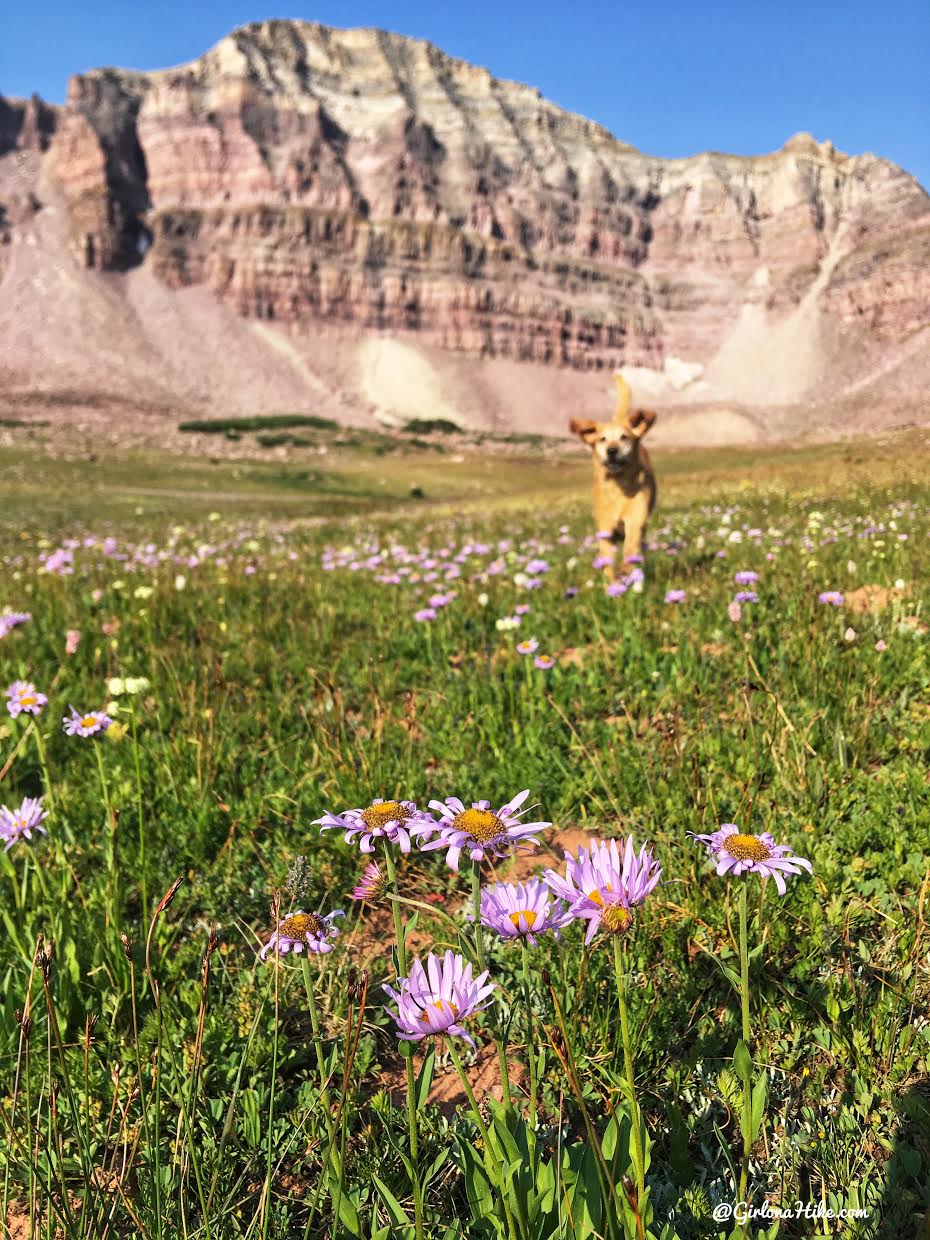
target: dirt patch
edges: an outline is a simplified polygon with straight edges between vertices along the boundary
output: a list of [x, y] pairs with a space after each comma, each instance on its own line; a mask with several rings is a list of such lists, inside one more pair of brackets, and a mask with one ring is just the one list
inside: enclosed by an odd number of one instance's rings
[[910, 587], [899, 588], [888, 588], [873, 584], [867, 584], [845, 594], [845, 606], [847, 610], [857, 614], [872, 614], [884, 609], [896, 600], [909, 597], [911, 593]]
[[[490, 1042], [479, 1049], [474, 1062], [465, 1065], [465, 1071], [479, 1106], [489, 1097], [501, 1102], [503, 1096], [498, 1055], [495, 1045]], [[447, 1117], [467, 1108], [469, 1104], [457, 1073], [450, 1062], [437, 1067], [427, 1101], [438, 1106]], [[406, 1094], [406, 1076], [404, 1067], [380, 1073], [378, 1084], [388, 1091], [395, 1105], [404, 1105]], [[508, 1078], [515, 1101], [525, 1092], [524, 1084], [527, 1079], [525, 1065], [515, 1057], [512, 1048], [508, 1048], [507, 1057]], [[436, 1046], [438, 1051], [442, 1045], [441, 1038]], [[417, 1073], [421, 1066], [415, 1061]]]
[[490, 867], [493, 879], [505, 882], [521, 882], [540, 875], [546, 868], [557, 868], [563, 864], [565, 850], [575, 853], [580, 846], [589, 847], [592, 832], [587, 828], [581, 825], [568, 827], [552, 832], [543, 832], [540, 838], [545, 838], [547, 847], [519, 852], [496, 867]]

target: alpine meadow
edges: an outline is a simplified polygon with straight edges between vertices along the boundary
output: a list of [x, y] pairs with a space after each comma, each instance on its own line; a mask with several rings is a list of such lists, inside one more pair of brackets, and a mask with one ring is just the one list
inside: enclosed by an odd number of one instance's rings
[[930, 835], [926, 433], [912, 431], [866, 444], [658, 453], [660, 496], [642, 560], [610, 585], [601, 572], [580, 455], [547, 458], [516, 442], [502, 455], [443, 448], [441, 432], [379, 457], [351, 445], [307, 473], [288, 464], [117, 457], [106, 465], [4, 447], [2, 641], [0, 938], [3, 1217], [7, 1237], [168, 1240], [537, 1240], [845, 1236], [873, 1240], [925, 1236], [930, 1198]]

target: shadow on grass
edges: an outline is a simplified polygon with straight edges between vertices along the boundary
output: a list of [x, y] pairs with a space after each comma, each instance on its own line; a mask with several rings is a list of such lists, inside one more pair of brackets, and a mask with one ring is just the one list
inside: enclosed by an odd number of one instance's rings
[[875, 1213], [863, 1235], [871, 1240], [930, 1240], [930, 1079], [924, 1079], [901, 1095], [896, 1104], [899, 1124], [893, 1151], [885, 1167], [884, 1187]]

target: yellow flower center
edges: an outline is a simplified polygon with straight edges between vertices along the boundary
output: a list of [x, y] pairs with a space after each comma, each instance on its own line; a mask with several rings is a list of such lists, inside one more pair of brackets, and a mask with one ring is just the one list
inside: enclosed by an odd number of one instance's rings
[[[604, 900], [599, 889], [595, 889], [587, 894], [587, 898], [598, 905], [602, 907], [604, 906]], [[612, 886], [608, 883], [604, 889], [607, 893], [612, 893]]]
[[525, 918], [528, 928], [532, 930], [537, 919], [537, 912], [534, 910], [522, 910], [508, 914], [509, 918], [512, 922], [515, 928], [519, 929], [521, 918]]
[[610, 934], [620, 934], [626, 932], [632, 924], [632, 916], [628, 909], [621, 904], [607, 906], [601, 916], [600, 927]]
[[299, 913], [288, 917], [280, 924], [278, 933], [290, 938], [306, 943], [310, 937], [317, 937], [325, 932], [326, 927], [322, 918], [312, 913]]
[[98, 721], [94, 715], [87, 715], [81, 719], [81, 726], [87, 728], [97, 725]]
[[[451, 1010], [454, 1020], [458, 1018], [460, 1009], [456, 1004], [450, 1001], [441, 1000], [432, 1002], [432, 1006], [444, 1016], [447, 1009]], [[428, 1024], [430, 1020], [428, 1011], [424, 1010], [421, 1014], [420, 1020]]]
[[745, 834], [735, 834], [726, 838], [723, 847], [730, 855], [738, 860], [767, 861], [772, 855], [768, 847], [756, 836]]
[[22, 706], [30, 706], [35, 705], [37, 701], [37, 696], [30, 694], [25, 695], [21, 695], [19, 701]]
[[402, 823], [410, 818], [410, 813], [404, 806], [397, 801], [384, 801], [372, 805], [361, 813], [361, 817], [366, 826], [372, 830], [380, 829], [392, 822]]
[[488, 810], [469, 808], [456, 816], [453, 822], [453, 827], [468, 834], [477, 842], [482, 844], [487, 843], [505, 833], [505, 828], [503, 823], [497, 815]]

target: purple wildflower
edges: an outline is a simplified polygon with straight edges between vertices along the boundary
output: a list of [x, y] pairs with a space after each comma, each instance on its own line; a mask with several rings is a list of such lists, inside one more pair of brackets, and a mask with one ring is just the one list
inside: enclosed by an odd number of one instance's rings
[[744, 603], [754, 603], [758, 602], [758, 594], [753, 591], [738, 591], [735, 596], [734, 601], [741, 604]]
[[25, 612], [17, 612], [9, 611], [0, 615], [0, 639], [7, 636], [14, 628], [31, 620], [31, 613]]
[[818, 602], [822, 604], [826, 604], [838, 607], [842, 606], [844, 602], [844, 595], [838, 591], [827, 591], [819, 594], [818, 598]]
[[298, 911], [281, 920], [260, 953], [260, 958], [264, 959], [270, 951], [274, 950], [280, 955], [285, 955], [292, 951], [300, 955], [305, 949], [311, 953], [325, 954], [333, 950], [332, 940], [339, 936], [339, 929], [332, 923], [334, 918], [344, 916], [343, 910], [336, 910], [324, 916]]
[[552, 900], [550, 888], [540, 879], [534, 878], [524, 884], [500, 883], [484, 887], [481, 892], [480, 915], [481, 924], [493, 930], [503, 938], [524, 938], [535, 947], [537, 936], [551, 930], [558, 936], [558, 931], [572, 920], [572, 916], [561, 900]]
[[517, 644], [516, 649], [519, 654], [524, 655], [534, 654], [538, 649], [539, 644], [537, 639], [530, 638]]
[[0, 807], [0, 837], [4, 842], [4, 850], [7, 851], [21, 839], [31, 840], [33, 831], [47, 835], [46, 829], [41, 824], [47, 815], [42, 806], [42, 797], [38, 798], [25, 798], [17, 810], [10, 810], [5, 804]]
[[734, 582], [738, 585], [751, 585], [759, 580], [759, 573], [752, 570], [741, 570], [734, 574]]
[[683, 602], [686, 597], [686, 591], [683, 589], [671, 589], [666, 592], [664, 599], [665, 604], [677, 604]]
[[380, 898], [386, 889], [387, 882], [386, 877], [381, 871], [377, 862], [369, 862], [366, 866], [359, 883], [350, 894], [350, 898], [355, 900], [372, 902]]
[[725, 822], [717, 831], [710, 834], [687, 833], [690, 837], [703, 843], [715, 865], [718, 874], [723, 875], [731, 872], [737, 876], [745, 872], [755, 873], [774, 879], [779, 894], [784, 895], [786, 891], [784, 873], [799, 874], [801, 867], [812, 873], [812, 864], [807, 860], [795, 855], [790, 847], [776, 844], [770, 832], [759, 835], [743, 834], [735, 824]]
[[70, 706], [71, 715], [64, 718], [63, 723], [64, 731], [71, 736], [77, 735], [85, 737], [104, 732], [114, 722], [103, 710], [79, 713], [74, 707]]
[[435, 825], [429, 815], [419, 810], [414, 802], [407, 800], [384, 800], [376, 798], [368, 808], [345, 810], [338, 814], [327, 813], [313, 823], [323, 830], [337, 828], [345, 831], [345, 841], [353, 844], [358, 836], [360, 851], [367, 854], [374, 853], [373, 839], [383, 838], [400, 847], [402, 854], [410, 853], [410, 833], [412, 828], [421, 824]]
[[7, 700], [7, 708], [10, 715], [15, 718], [21, 713], [26, 713], [37, 716], [48, 702], [47, 696], [39, 692], [31, 682], [16, 681], [6, 690]]
[[552, 656], [546, 655], [537, 655], [534, 659], [534, 667], [540, 670], [549, 670], [554, 666], [556, 661]]
[[468, 809], [459, 798], [449, 797], [444, 801], [430, 801], [430, 807], [440, 815], [439, 823], [431, 822], [417, 828], [417, 834], [426, 837], [438, 832], [438, 838], [420, 845], [422, 852], [443, 848], [448, 850], [446, 860], [451, 869], [458, 871], [460, 854], [465, 849], [473, 861], [481, 861], [487, 854], [499, 859], [509, 855], [517, 844], [539, 844], [533, 833], [537, 830], [552, 826], [549, 822], [522, 823], [520, 807], [529, 795], [529, 790], [524, 790], [495, 812], [490, 809], [490, 802], [486, 800], [473, 801]]
[[551, 869], [544, 873], [545, 880], [553, 891], [568, 902], [572, 916], [589, 922], [585, 942], [589, 944], [599, 928], [611, 933], [624, 933], [632, 923], [631, 907], [641, 904], [660, 881], [661, 865], [656, 861], [647, 844], [636, 853], [632, 837], [627, 837], [622, 856], [616, 839], [603, 842], [593, 841], [589, 855], [582, 846], [576, 858], [566, 851], [566, 870], [564, 878]]
[[463, 956], [449, 950], [441, 957], [431, 952], [427, 957], [425, 967], [418, 959], [412, 960], [408, 978], [398, 978], [396, 989], [385, 983], [383, 989], [397, 1005], [397, 1011], [389, 1009], [397, 1025], [397, 1038], [406, 1041], [419, 1041], [426, 1037], [444, 1033], [462, 1038], [474, 1049], [475, 1043], [462, 1026], [462, 1022], [488, 1006], [495, 984], [487, 982], [487, 969], [473, 979], [471, 964], [466, 962]]
[[428, 607], [416, 611], [414, 615], [414, 619], [419, 622], [429, 622], [435, 620], [438, 614], [437, 610], [433, 607]]

